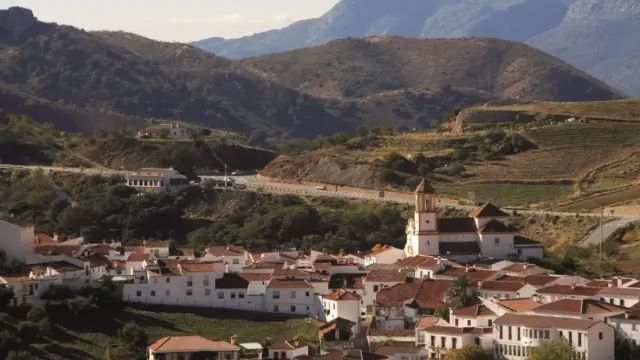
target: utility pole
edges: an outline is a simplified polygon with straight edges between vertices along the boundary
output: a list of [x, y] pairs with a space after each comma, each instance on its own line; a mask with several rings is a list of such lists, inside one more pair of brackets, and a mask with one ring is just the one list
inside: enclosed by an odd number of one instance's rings
[[603, 255], [602, 251], [603, 241], [603, 219], [604, 209], [601, 205], [600, 210], [600, 266], [602, 266]]

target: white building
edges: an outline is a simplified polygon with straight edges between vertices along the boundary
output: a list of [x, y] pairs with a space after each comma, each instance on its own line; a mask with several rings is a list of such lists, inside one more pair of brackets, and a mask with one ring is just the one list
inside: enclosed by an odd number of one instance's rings
[[572, 284], [570, 285], [553, 285], [538, 289], [535, 296], [541, 303], [550, 303], [562, 299], [598, 299], [598, 295], [602, 289], [597, 287], [590, 287]]
[[318, 312], [316, 306], [316, 297], [313, 290], [313, 286], [308, 282], [304, 280], [271, 280], [267, 286], [265, 300], [266, 311], [278, 313], [308, 315]]
[[16, 261], [22, 263], [26, 263], [28, 258], [34, 253], [34, 226], [26, 222], [10, 217], [0, 218], [1, 249], [5, 252], [7, 262]]
[[182, 175], [172, 168], [165, 169], [161, 168], [143, 168], [131, 173], [126, 176], [126, 185], [135, 188], [138, 192], [155, 193], [163, 193], [176, 194], [190, 186], [186, 176]]
[[434, 189], [424, 178], [415, 191], [415, 209], [414, 218], [409, 220], [407, 227], [407, 240], [404, 250], [407, 257], [418, 255], [439, 256], [461, 262], [470, 262], [482, 257], [490, 257], [499, 259], [512, 258], [526, 259], [543, 257], [543, 246], [536, 242], [517, 235], [517, 230], [510, 225], [510, 216], [494, 205], [489, 203], [476, 210], [467, 218], [438, 218], [436, 205], [437, 199]]
[[632, 311], [628, 311], [622, 314], [610, 317], [607, 319], [607, 323], [614, 327], [618, 335], [625, 340], [633, 347], [640, 345], [640, 314], [637, 309]]
[[540, 305], [531, 312], [533, 314], [547, 316], [557, 316], [571, 318], [578, 318], [603, 321], [607, 323], [607, 318], [625, 313], [629, 309], [591, 299], [562, 299], [555, 302]]
[[510, 281], [491, 280], [487, 281], [478, 281], [478, 290], [483, 297], [501, 299], [524, 298], [531, 298], [536, 292], [536, 288], [524, 282], [518, 281]]
[[240, 247], [232, 246], [211, 246], [205, 249], [205, 253], [200, 260], [205, 261], [223, 261], [227, 267], [229, 272], [237, 272], [241, 271], [245, 265], [246, 257], [246, 251]]
[[150, 126], [138, 131], [138, 137], [151, 137], [155, 138], [178, 139], [188, 139], [191, 135], [191, 131], [177, 123], [173, 124], [169, 123], [167, 124], [158, 124]]
[[635, 306], [640, 300], [640, 288], [629, 287], [625, 288], [619, 287], [608, 287], [603, 289], [598, 293], [599, 298], [602, 302], [606, 302], [610, 304], [618, 305], [622, 307], [630, 308]]
[[364, 256], [364, 265], [366, 266], [374, 264], [393, 264], [400, 260], [405, 258], [405, 252], [401, 249], [396, 248], [391, 246], [385, 245], [374, 251]]
[[361, 297], [353, 292], [348, 292], [343, 289], [338, 289], [327, 295], [324, 295], [322, 299], [325, 317], [325, 321], [329, 322], [337, 318], [342, 318], [353, 322], [357, 324], [360, 322], [361, 304]]
[[614, 330], [611, 326], [599, 321], [593, 320], [521, 314], [506, 314], [495, 320], [493, 333], [494, 341], [494, 357], [517, 360], [524, 359], [530, 354], [531, 348], [539, 346], [541, 342], [559, 340], [566, 341], [574, 348], [578, 359], [593, 360], [612, 359], [615, 348], [615, 339]]
[[461, 327], [445, 326], [434, 326], [422, 330], [426, 348], [429, 352], [429, 358], [436, 359], [441, 359], [448, 351], [461, 348], [468, 345], [477, 345], [487, 350], [491, 349], [493, 340], [492, 329], [488, 328]]
[[301, 356], [309, 356], [309, 344], [303, 341], [293, 340], [289, 340], [287, 341], [282, 341], [269, 346], [268, 350], [269, 354], [269, 359], [278, 360], [292, 360], [297, 358]]
[[499, 316], [487, 306], [483, 305], [475, 305], [470, 307], [452, 310], [450, 310], [450, 318], [449, 323], [456, 327], [476, 327], [491, 328], [494, 322]]

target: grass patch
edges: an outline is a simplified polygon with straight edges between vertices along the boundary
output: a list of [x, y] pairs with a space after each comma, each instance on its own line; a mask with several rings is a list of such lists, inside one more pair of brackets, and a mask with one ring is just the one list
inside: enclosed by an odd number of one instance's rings
[[491, 202], [500, 206], [509, 206], [522, 205], [531, 203], [550, 202], [563, 198], [570, 194], [573, 190], [573, 185], [557, 184], [511, 184], [489, 183], [480, 183], [476, 184], [435, 184], [437, 193], [446, 196], [454, 197], [460, 199], [467, 199], [469, 192], [475, 192], [475, 201], [480, 202]]
[[[48, 311], [52, 323], [56, 325], [50, 342], [32, 345], [27, 349], [40, 358], [55, 360], [70, 359], [104, 359], [106, 345], [115, 341], [118, 329], [125, 323], [131, 321], [144, 328], [148, 333], [150, 343], [166, 336], [195, 334], [211, 338], [228, 341], [235, 334], [240, 342], [260, 342], [269, 336], [274, 341], [290, 339], [299, 334], [310, 339], [316, 339], [316, 325], [301, 318], [289, 318], [272, 314], [251, 313], [218, 309], [176, 308], [157, 306], [136, 306], [117, 309], [101, 309], [85, 316], [70, 316], [67, 311]], [[21, 321], [14, 318], [8, 319], [4, 317], [2, 323], [8, 325], [8, 320]]]

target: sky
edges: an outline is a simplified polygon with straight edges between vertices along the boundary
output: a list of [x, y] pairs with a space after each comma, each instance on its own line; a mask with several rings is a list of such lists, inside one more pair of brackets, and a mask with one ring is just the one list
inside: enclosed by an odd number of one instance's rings
[[240, 37], [271, 29], [284, 27], [298, 20], [321, 16], [340, 0], [0, 0], [0, 8], [4, 9], [13, 6], [19, 6], [31, 9], [36, 17], [42, 21], [70, 25], [88, 30], [123, 30], [158, 40], [188, 42], [216, 36], [228, 38]]

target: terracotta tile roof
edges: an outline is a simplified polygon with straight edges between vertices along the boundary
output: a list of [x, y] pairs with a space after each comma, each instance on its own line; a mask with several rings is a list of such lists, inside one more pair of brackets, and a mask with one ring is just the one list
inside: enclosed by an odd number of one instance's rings
[[320, 281], [324, 282], [325, 281], [330, 281], [330, 275], [316, 272], [309, 272], [310, 276], [310, 280], [315, 282]]
[[66, 261], [54, 261], [50, 262], [42, 263], [32, 266], [32, 270], [37, 273], [43, 272], [46, 268], [50, 268], [60, 273], [74, 271], [83, 270], [83, 267], [81, 267]]
[[157, 265], [161, 267], [177, 267], [181, 262], [181, 260], [177, 259], [158, 259], [157, 261]]
[[542, 247], [543, 245], [539, 242], [535, 240], [531, 239], [519, 235], [515, 235], [517, 236], [514, 236], [514, 246], [516, 247], [520, 246], [525, 247], [533, 246], [531, 247]]
[[519, 231], [514, 227], [505, 225], [505, 224], [497, 220], [491, 220], [479, 228], [478, 232], [485, 234], [500, 233], [516, 233]]
[[270, 351], [271, 350], [291, 350], [298, 349], [309, 346], [308, 342], [293, 340], [288, 340], [286, 341], [281, 341], [269, 346]]
[[153, 256], [150, 254], [131, 253], [127, 259], [127, 262], [138, 262], [149, 261], [153, 259]]
[[505, 217], [509, 217], [509, 215], [498, 207], [491, 203], [487, 203], [482, 206], [471, 213], [470, 212], [470, 216], [474, 218], [492, 218]]
[[94, 245], [85, 246], [84, 250], [85, 254], [87, 252], [105, 255], [107, 255], [112, 251], [113, 251], [117, 250], [110, 245], [104, 244], [96, 244]]
[[396, 263], [390, 264], [379, 264], [376, 263], [365, 266], [363, 269], [368, 272], [375, 270], [393, 270], [398, 271], [403, 269], [404, 267], [401, 266]]
[[531, 328], [544, 329], [554, 328], [578, 330], [586, 330], [599, 323], [599, 321], [584, 319], [551, 316], [531, 315], [525, 314], [507, 313], [494, 321], [494, 324], [499, 325], [518, 325]]
[[535, 268], [537, 266], [533, 264], [523, 263], [515, 263], [502, 269], [500, 271], [514, 273], [518, 273], [531, 268]]
[[87, 256], [82, 258], [82, 260], [89, 262], [91, 267], [96, 267], [103, 266], [108, 267], [112, 264], [111, 263], [109, 259], [103, 255], [98, 254], [94, 254], [94, 255]]
[[595, 287], [605, 288], [610, 286], [612, 283], [611, 281], [607, 280], [594, 280], [584, 284], [584, 286]]
[[74, 254], [82, 249], [82, 245], [44, 245], [40, 246], [34, 247], [34, 253], [42, 255], [62, 255], [73, 256]]
[[590, 314], [598, 314], [616, 312], [624, 312], [628, 309], [621, 307], [591, 299], [563, 299], [550, 303], [544, 304], [536, 308], [534, 312], [544, 312], [567, 313], [587, 315]]
[[550, 294], [567, 295], [580, 296], [591, 297], [596, 295], [603, 289], [595, 287], [588, 287], [577, 285], [554, 285], [546, 287], [536, 290], [540, 294]]
[[320, 254], [316, 256], [316, 258], [314, 262], [330, 262], [337, 263], [337, 259], [335, 256], [328, 254]]
[[447, 322], [443, 319], [437, 316], [422, 316], [417, 320], [415, 328], [418, 329], [422, 329], [430, 327], [441, 324], [447, 324]]
[[364, 289], [365, 274], [336, 274], [330, 276], [328, 287], [330, 289], [337, 289], [341, 288], [350, 289]]
[[493, 311], [484, 305], [474, 305], [474, 306], [458, 309], [453, 311], [453, 315], [457, 317], [473, 318], [482, 317], [488, 317], [497, 316]]
[[517, 292], [524, 287], [526, 283], [522, 281], [507, 281], [500, 280], [496, 281], [482, 281], [478, 282], [478, 286], [479, 290], [492, 291], [513, 292]]
[[226, 341], [216, 341], [207, 339], [200, 336], [195, 335], [193, 336], [171, 336], [160, 339], [148, 347], [150, 350], [161, 353], [166, 352], [189, 352], [212, 351], [239, 351], [241, 348]]
[[475, 334], [479, 335], [484, 334], [491, 334], [493, 329], [494, 328], [487, 328], [465, 327], [443, 326], [438, 325], [429, 328], [425, 328], [424, 331], [428, 333], [439, 334], [457, 335], [468, 334]]
[[611, 288], [607, 288], [599, 289], [599, 294], [602, 295], [625, 296], [636, 297], [640, 297], [640, 288], [626, 288], [615, 287]]
[[339, 290], [335, 290], [329, 294], [325, 295], [324, 294], [324, 299], [334, 301], [340, 301], [353, 300], [358, 301], [361, 299], [360, 295], [354, 294], [356, 293], [349, 292], [343, 289], [337, 289]]
[[526, 282], [524, 277], [511, 275], [505, 275], [498, 278], [499, 281], [515, 281]]
[[405, 277], [403, 273], [397, 271], [387, 270], [371, 270], [366, 276], [364, 280], [366, 282], [405, 282]]
[[112, 264], [113, 268], [118, 269], [125, 270], [126, 268], [126, 261], [116, 260], [118, 261], [113, 261]]
[[57, 241], [53, 238], [47, 234], [43, 233], [37, 233], [35, 234], [34, 235], [34, 246], [51, 245], [56, 245]]
[[531, 298], [521, 298], [519, 299], [507, 299], [498, 301], [497, 304], [502, 307], [513, 312], [526, 312], [537, 308], [542, 305]]
[[437, 219], [437, 227], [438, 233], [477, 233], [477, 228], [474, 218], [441, 218]]
[[257, 262], [259, 263], [254, 263], [250, 265], [243, 267], [243, 269], [280, 269], [284, 268], [284, 263], [278, 262], [280, 263], [264, 262]]
[[266, 282], [271, 280], [271, 273], [259, 272], [261, 273], [253, 273], [243, 272], [241, 273], [237, 273], [237, 275], [248, 281], [262, 281]]
[[194, 250], [195, 249], [183, 248], [178, 248], [176, 249], [180, 254], [177, 256], [183, 256], [192, 257], [195, 255]]
[[150, 276], [179, 276], [183, 275], [179, 267], [160, 267], [156, 269], [148, 270], [149, 277]]
[[476, 241], [472, 241], [468, 242], [441, 242], [439, 245], [439, 253], [441, 256], [460, 255], [480, 255], [481, 251], [479, 243]]
[[268, 285], [268, 288], [276, 289], [287, 288], [297, 289], [310, 288], [314, 288], [311, 284], [304, 280], [271, 280]]
[[140, 254], [144, 253], [145, 248], [144, 247], [144, 246], [139, 245], [136, 245], [132, 246], [123, 246], [124, 250], [127, 252], [136, 253], [140, 253]]
[[309, 273], [306, 272], [299, 269], [282, 269], [278, 268], [280, 269], [274, 269], [273, 274], [275, 276], [309, 276]]
[[233, 246], [209, 246], [205, 251], [206, 253], [216, 257], [225, 256], [233, 256], [235, 257], [244, 256], [244, 250]]
[[561, 278], [562, 277], [551, 275], [532, 275], [524, 277], [524, 281], [528, 284], [532, 285], [537, 287], [544, 286]]
[[215, 270], [214, 263], [199, 263], [185, 262], [181, 262], [180, 265], [182, 272], [215, 272]]
[[247, 289], [249, 285], [249, 281], [242, 276], [238, 274], [234, 273], [224, 273], [223, 277], [215, 280], [215, 289]]
[[437, 274], [436, 273], [436, 278], [448, 278], [453, 279], [458, 278], [466, 274], [471, 281], [485, 281], [489, 279], [499, 273], [499, 271], [475, 268], [471, 267], [453, 267], [445, 270]]
[[313, 263], [313, 269], [317, 271], [319, 270], [323, 270], [327, 272], [331, 271], [332, 265], [331, 263], [319, 262], [317, 262], [317, 261]]
[[420, 255], [416, 255], [416, 256], [407, 257], [407, 258], [399, 260], [395, 263], [399, 265], [399, 266], [408, 267], [416, 267], [422, 263], [433, 258], [429, 256]]
[[398, 284], [381, 290], [376, 293], [376, 302], [377, 306], [390, 307], [404, 304], [412, 300], [411, 304], [420, 308], [437, 309], [447, 306], [444, 302], [445, 294], [451, 282], [440, 280], [416, 280]]

